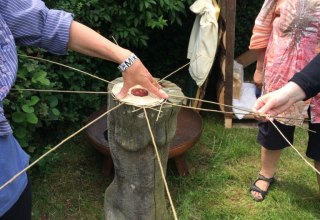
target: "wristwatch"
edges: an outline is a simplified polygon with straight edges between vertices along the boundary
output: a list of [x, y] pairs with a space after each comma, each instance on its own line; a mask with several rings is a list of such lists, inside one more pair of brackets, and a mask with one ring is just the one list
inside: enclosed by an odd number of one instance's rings
[[124, 62], [120, 64], [117, 68], [122, 72], [126, 71], [135, 61], [135, 60], [139, 58], [133, 53], [124, 61]]

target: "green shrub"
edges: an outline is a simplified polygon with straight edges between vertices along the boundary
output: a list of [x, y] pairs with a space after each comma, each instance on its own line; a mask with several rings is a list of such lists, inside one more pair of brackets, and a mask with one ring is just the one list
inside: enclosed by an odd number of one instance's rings
[[[264, 1], [264, 0], [251, 1], [249, 0], [244, 0], [240, 1], [237, 1], [237, 10], [236, 19], [235, 34], [236, 38], [235, 43], [235, 57], [240, 55], [249, 49], [249, 45], [253, 27], [255, 19], [259, 12]], [[255, 70], [255, 63], [251, 65], [244, 69], [244, 77], [245, 81], [252, 81], [253, 77], [253, 74]]]
[[240, 0], [242, 1], [237, 1], [236, 17], [235, 36], [236, 34], [235, 49], [235, 57], [239, 56], [241, 54], [247, 50], [250, 42], [250, 38], [252, 34], [252, 29], [254, 25], [255, 18], [256, 18], [259, 12], [264, 1], [264, 0], [251, 1], [249, 0]]
[[[114, 38], [120, 45], [136, 52], [153, 75], [157, 77], [162, 77], [181, 66], [187, 62], [186, 56], [189, 37], [195, 16], [188, 8], [192, 4], [193, 0], [134, 0], [130, 1], [120, 0], [46, 0], [46, 4], [51, 8], [63, 9], [75, 13], [75, 19], [91, 27], [111, 40]], [[106, 103], [106, 96], [100, 95], [70, 94], [38, 92], [12, 91], [4, 103], [6, 107], [6, 113], [14, 129], [15, 134], [22, 145], [33, 156], [38, 155], [50, 148], [47, 139], [41, 140], [46, 131], [51, 130], [50, 135], [55, 140], [50, 143], [56, 143], [61, 139], [51, 133], [54, 128], [59, 128], [62, 121], [64, 129], [69, 127], [74, 130], [80, 127], [91, 113]], [[107, 87], [105, 83], [60, 66], [41, 61], [20, 57], [16, 88], [71, 90], [83, 90], [106, 91]], [[117, 70], [115, 64], [75, 53], [70, 51], [67, 56], [54, 56], [40, 49], [20, 48], [18, 53], [41, 57], [68, 65], [91, 73], [107, 80], [111, 80], [121, 75]], [[252, 2], [244, 0], [237, 4], [236, 43], [235, 55], [239, 55], [247, 49], [254, 20], [262, 4], [262, 0]], [[175, 75], [173, 81], [179, 83], [189, 76], [186, 68], [179, 75]], [[61, 135], [68, 133], [64, 130]]]
[[[63, 9], [75, 13], [75, 19], [89, 26], [111, 40], [114, 38], [121, 46], [126, 47], [133, 51], [140, 51], [142, 57], [148, 57], [146, 49], [149, 43], [150, 37], [160, 30], [164, 30], [168, 27], [180, 27], [186, 16], [187, 7], [192, 0], [162, 0], [126, 1], [110, 0], [106, 1], [98, 0], [47, 0], [46, 4], [51, 8]], [[10, 121], [15, 133], [21, 144], [33, 157], [49, 149], [48, 137], [54, 139], [54, 143], [58, 142], [58, 136], [51, 133], [43, 138], [47, 130], [58, 126], [63, 122], [66, 128], [71, 127], [73, 131], [82, 126], [89, 115], [106, 103], [106, 96], [98, 95], [52, 93], [46, 92], [12, 91], [5, 101], [6, 115]], [[29, 88], [33, 89], [76, 90], [83, 90], [106, 91], [107, 87], [106, 83], [97, 80], [69, 69], [42, 61], [35, 60], [28, 58], [20, 57], [18, 75], [15, 89]], [[40, 49], [32, 48], [20, 48], [18, 53], [34, 56], [41, 57], [80, 69], [108, 80], [121, 76], [117, 70], [115, 64], [75, 53], [70, 51], [67, 56], [54, 56]], [[68, 132], [64, 131], [64, 135]]]

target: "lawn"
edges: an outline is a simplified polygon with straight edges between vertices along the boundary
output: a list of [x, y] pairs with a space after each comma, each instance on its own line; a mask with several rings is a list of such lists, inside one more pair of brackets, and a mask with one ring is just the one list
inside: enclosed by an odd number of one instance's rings
[[[258, 203], [253, 201], [248, 194], [248, 189], [251, 183], [257, 177], [259, 165], [260, 148], [256, 142], [257, 127], [224, 129], [222, 115], [210, 113], [202, 114], [204, 121], [204, 131], [198, 143], [188, 152], [187, 157], [190, 173], [187, 177], [179, 177], [173, 163], [169, 161], [167, 173], [168, 184], [179, 219], [188, 220], [240, 219], [320, 219], [320, 199], [315, 174], [296, 153], [293, 149], [287, 149], [283, 152], [276, 175], [277, 179], [265, 201]], [[84, 135], [79, 135], [69, 142], [63, 145], [57, 152], [59, 159], [50, 166], [50, 171], [41, 173], [33, 171], [31, 175], [33, 186], [33, 216], [36, 220], [55, 219], [59, 220], [88, 219], [88, 220], [103, 219], [103, 202], [104, 192], [108, 185], [112, 181], [112, 177], [105, 177], [101, 175], [101, 168], [102, 156], [90, 146]], [[304, 154], [307, 137], [307, 130], [299, 128], [296, 133], [295, 146]]]

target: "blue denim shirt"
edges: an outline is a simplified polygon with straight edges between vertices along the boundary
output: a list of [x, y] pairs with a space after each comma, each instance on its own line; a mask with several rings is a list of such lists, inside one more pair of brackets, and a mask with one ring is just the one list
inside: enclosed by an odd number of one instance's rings
[[[18, 61], [16, 49], [16, 45], [24, 45], [41, 47], [55, 54], [65, 54], [67, 51], [67, 44], [69, 40], [69, 35], [70, 25], [73, 19], [72, 14], [57, 10], [49, 10], [41, 0], [0, 0], [0, 187], [16, 174], [27, 166], [29, 162], [29, 157], [21, 148], [19, 144], [12, 135], [12, 130], [4, 115], [4, 111], [2, 103], [4, 99], [7, 95], [15, 82], [18, 66]], [[0, 191], [0, 217], [11, 208], [13, 204], [17, 201], [25, 187], [27, 182], [27, 177], [25, 173]]]

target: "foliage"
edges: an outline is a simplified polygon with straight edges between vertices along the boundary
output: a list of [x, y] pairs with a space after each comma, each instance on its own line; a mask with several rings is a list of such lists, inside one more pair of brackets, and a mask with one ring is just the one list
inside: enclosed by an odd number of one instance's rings
[[76, 15], [76, 19], [86, 24], [109, 38], [114, 37], [119, 44], [129, 47], [139, 47], [148, 45], [149, 35], [154, 29], [162, 29], [169, 25], [182, 24], [182, 17], [185, 13], [185, 5], [190, 4], [193, 0], [162, 0], [158, 1], [154, 0], [141, 0], [137, 1], [115, 0], [110, 0], [106, 1], [100, 0], [82, 0], [56, 1], [50, 0], [46, 2], [52, 6], [72, 12]]
[[255, 18], [256, 18], [259, 12], [264, 1], [264, 0], [251, 1], [249, 0], [240, 0], [242, 1], [237, 1], [236, 18], [235, 33], [236, 37], [235, 46], [235, 57], [248, 50], [249, 42], [250, 42], [250, 38], [252, 34], [252, 29], [254, 25]]
[[[147, 67], [156, 77], [160, 77], [171, 72], [186, 63], [186, 53], [188, 41], [195, 15], [187, 9], [193, 0], [158, 0], [127, 1], [109, 0], [105, 1], [99, 0], [75, 0], [61, 1], [46, 0], [46, 4], [52, 8], [63, 9], [74, 13], [75, 19], [91, 27], [110, 39], [114, 39], [117, 43], [134, 51], [141, 57]], [[21, 144], [31, 155], [40, 154], [48, 145], [41, 146], [42, 142], [38, 134], [46, 135], [42, 131], [56, 126], [62, 120], [66, 126], [70, 125], [74, 129], [78, 128], [91, 113], [106, 103], [106, 97], [97, 95], [13, 91], [5, 102], [7, 116], [13, 126], [15, 133]], [[47, 89], [64, 90], [82, 90], [105, 91], [107, 85], [103, 82], [91, 78], [69, 69], [45, 62], [20, 57], [18, 77], [15, 88]], [[71, 51], [65, 56], [54, 56], [42, 50], [33, 48], [20, 48], [18, 53], [47, 58], [53, 61], [65, 64], [98, 76], [105, 79], [110, 80], [120, 76], [115, 64], [97, 59], [80, 55]], [[262, 0], [257, 1], [253, 3], [246, 0], [237, 5], [236, 48], [235, 54], [243, 53], [248, 44], [254, 17], [261, 6]], [[176, 75], [175, 81], [182, 87], [188, 75], [186, 69], [179, 72], [184, 75]]]
[[[57, 108], [58, 101], [56, 97], [52, 96], [47, 96], [47, 100], [44, 99], [42, 94], [37, 94], [30, 92], [14, 91], [9, 95], [9, 99], [6, 99], [4, 103], [6, 107], [6, 112], [11, 119], [15, 134], [20, 141], [21, 145], [27, 147], [29, 152], [33, 152], [35, 148], [30, 145], [28, 140], [32, 140], [32, 134], [41, 123], [42, 121], [38, 118], [45, 118], [49, 120], [54, 120], [58, 118], [60, 113]], [[20, 68], [17, 81], [22, 81], [25, 83], [16, 85], [14, 89], [29, 88], [41, 88], [49, 86], [51, 83], [48, 77], [46, 70], [47, 67], [43, 64], [40, 64], [36, 61], [31, 61], [27, 63], [23, 63], [20, 59], [19, 64]]]
[[[51, 8], [62, 9], [74, 13], [75, 19], [89, 26], [110, 39], [115, 39], [120, 45], [128, 48], [133, 51], [141, 51], [141, 57], [148, 57], [146, 48], [149, 44], [150, 36], [159, 31], [173, 26], [178, 27], [182, 25], [182, 19], [186, 18], [186, 8], [193, 0], [162, 0], [126, 1], [110, 0], [106, 1], [98, 0], [77, 0], [59, 1], [47, 0], [46, 4]], [[53, 128], [60, 122], [75, 129], [81, 126], [82, 122], [94, 111], [106, 103], [106, 97], [97, 95], [51, 93], [46, 92], [12, 91], [4, 102], [7, 117], [10, 121], [16, 135], [23, 147], [34, 156], [50, 148], [42, 139], [44, 134], [47, 139], [53, 133], [45, 134], [46, 128]], [[79, 91], [83, 90], [106, 91], [107, 84], [69, 69], [45, 62], [23, 57], [20, 57], [18, 75], [15, 89], [22, 89], [26, 88], [33, 89], [75, 90]], [[68, 65], [108, 80], [121, 76], [117, 70], [115, 64], [81, 55], [71, 51], [65, 56], [54, 56], [40, 49], [32, 48], [19, 48], [19, 53], [43, 58]]]
[[[264, 0], [251, 1], [249, 0], [240, 0], [242, 1], [237, 1], [237, 5], [235, 33], [236, 38], [235, 43], [235, 50], [234, 52], [236, 57], [240, 55], [249, 49], [250, 38], [252, 34], [252, 30], [254, 25], [255, 18], [256, 18], [259, 12], [264, 1]], [[244, 69], [245, 72], [244, 77], [245, 77], [245, 81], [251, 81], [252, 79], [253, 74], [255, 70], [255, 64], [253, 64]]]

